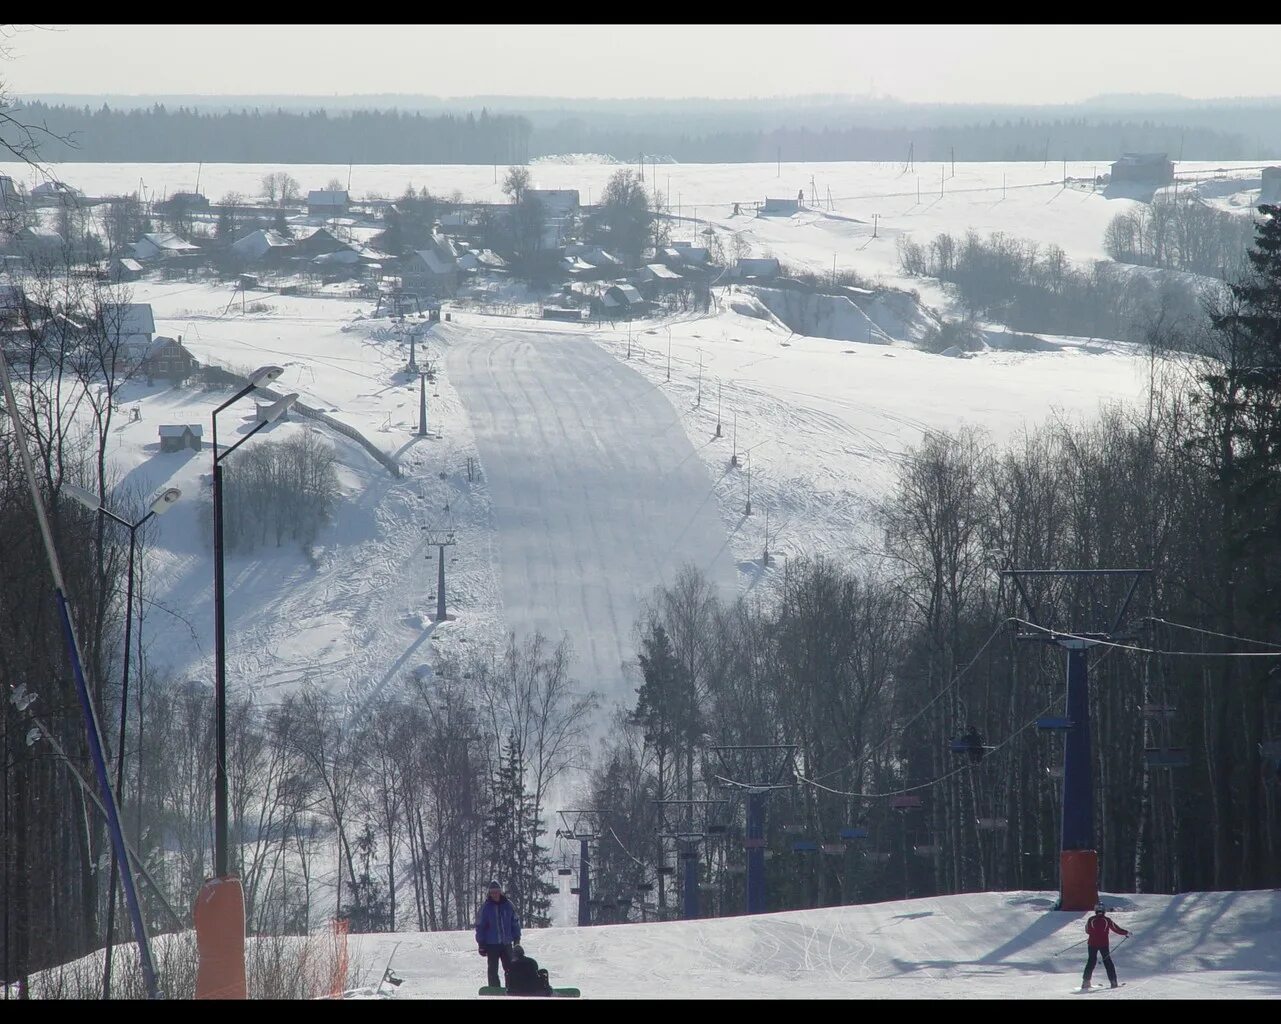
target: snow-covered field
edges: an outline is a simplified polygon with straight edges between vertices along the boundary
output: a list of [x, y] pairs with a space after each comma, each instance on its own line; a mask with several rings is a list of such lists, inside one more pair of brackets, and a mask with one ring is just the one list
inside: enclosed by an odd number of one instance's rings
[[[153, 302], [159, 332], [181, 336], [196, 356], [246, 368], [275, 361], [286, 368], [274, 390], [293, 391], [399, 459], [407, 475], [398, 481], [358, 446], [327, 429], [342, 456], [346, 499], [309, 558], [292, 546], [229, 557], [228, 575], [229, 672], [233, 687], [250, 686], [266, 697], [309, 679], [354, 696], [391, 684], [399, 672], [431, 672], [433, 648], [492, 643], [507, 629], [540, 628], [554, 640], [567, 631], [580, 656], [575, 675], [610, 698], [631, 697], [623, 670], [640, 601], [690, 560], [730, 591], [758, 585], [768, 522], [771, 553], [791, 557], [820, 553], [851, 561], [876, 546], [867, 505], [889, 487], [902, 452], [929, 430], [981, 424], [999, 441], [1059, 410], [1064, 415], [1091, 414], [1102, 400], [1134, 398], [1144, 385], [1145, 362], [1122, 346], [1063, 340], [1061, 350], [1030, 353], [988, 351], [963, 360], [932, 355], [901, 343], [842, 342], [791, 335], [774, 321], [732, 311], [742, 292], [724, 297], [720, 314], [633, 325], [629, 364], [627, 329], [460, 314], [449, 324], [420, 325], [419, 360], [433, 359], [441, 372], [428, 401], [429, 425], [441, 438], [417, 439], [418, 383], [403, 372], [408, 347], [386, 318], [371, 319], [372, 304], [352, 300], [265, 296], [261, 312], [243, 315], [226, 288], [142, 281], [134, 299]], [[181, 486], [188, 498], [157, 525], [145, 583], [151, 600], [144, 625], [153, 665], [167, 662], [178, 676], [210, 678], [213, 660], [207, 504], [208, 453], [158, 454], [155, 430], [160, 422], [205, 423], [222, 393], [156, 388], [136, 395], [143, 419], [118, 428], [114, 455], [127, 487]], [[446, 569], [451, 621], [433, 625], [435, 569], [420, 528], [450, 520], [458, 535]], [[223, 431], [247, 428], [248, 400], [219, 417]], [[276, 435], [303, 428], [296, 420], [271, 428]], [[478, 459], [479, 476], [467, 480], [467, 457]], [[744, 514], [750, 470], [753, 512]]]
[[[1033, 892], [969, 894], [768, 915], [591, 928], [552, 928], [523, 934], [526, 951], [548, 969], [553, 985], [578, 987], [585, 998], [857, 998], [1166, 999], [1281, 998], [1281, 892], [1250, 892], [1103, 896], [1118, 926], [1134, 934], [1127, 941], [1114, 934], [1112, 948], [1122, 988], [1111, 992], [1102, 965], [1097, 965], [1090, 994], [1078, 994], [1084, 962], [1085, 915], [1050, 911], [1054, 894]], [[382, 989], [400, 999], [470, 997], [485, 983], [485, 967], [468, 932], [352, 936], [350, 964], [375, 986], [397, 942], [392, 970], [405, 984]]]
[[[788, 293], [717, 289], [715, 312], [605, 327], [483, 315], [455, 307], [452, 323], [415, 328], [441, 372], [428, 402], [433, 439], [416, 438], [417, 380], [404, 372], [408, 343], [366, 300], [260, 295], [246, 314], [226, 286], [145, 280], [134, 286], [134, 299], [153, 303], [159, 333], [181, 337], [196, 356], [245, 369], [273, 361], [286, 367], [276, 392], [294, 391], [399, 460], [406, 475], [398, 480], [353, 442], [322, 426], [340, 453], [345, 500], [309, 555], [290, 545], [229, 558], [227, 609], [231, 684], [269, 696], [310, 680], [353, 696], [371, 693], [406, 672], [430, 673], [435, 649], [478, 650], [511, 628], [569, 635], [580, 655], [576, 675], [608, 696], [631, 697], [624, 671], [639, 603], [683, 562], [695, 562], [731, 593], [770, 584], [783, 557], [823, 554], [852, 562], [879, 548], [869, 507], [891, 485], [905, 449], [931, 430], [981, 425], [997, 443], [1053, 415], [1088, 416], [1104, 401], [1134, 399], [1144, 388], [1147, 364], [1127, 346], [1092, 339], [1032, 339], [1038, 351], [1014, 351], [998, 326], [987, 331], [992, 349], [957, 359], [929, 354], [912, 345], [935, 315], [903, 295], [868, 300], [813, 299], [801, 318], [819, 338], [791, 333], [778, 316], [798, 324]], [[1091, 191], [1095, 165], [1068, 164], [1065, 190], [1062, 164], [897, 165], [843, 164], [658, 165], [652, 184], [665, 193], [670, 175], [675, 237], [695, 237], [710, 224], [741, 235], [753, 250], [821, 270], [852, 268], [867, 277], [915, 287], [946, 310], [941, 288], [898, 276], [897, 237], [999, 230], [1063, 246], [1074, 260], [1100, 259], [1103, 230], [1113, 214], [1142, 200]], [[141, 422], [117, 421], [112, 455], [127, 489], [140, 492], [167, 482], [184, 488], [184, 502], [156, 525], [143, 581], [151, 664], [194, 679], [212, 676], [207, 454], [161, 455], [155, 429], [162, 421], [204, 424], [221, 393], [130, 386], [122, 404], [139, 406]], [[194, 187], [197, 171], [205, 194], [254, 193], [267, 165], [62, 165], [56, 173], [91, 195], [133, 190], [141, 178], [156, 193]], [[498, 198], [492, 166], [353, 167], [352, 191], [398, 193], [408, 182], [471, 198]], [[1191, 177], [1217, 204], [1244, 211], [1258, 188], [1257, 168], [1180, 164], [1181, 189]], [[458, 543], [448, 553], [447, 589], [453, 621], [433, 624], [435, 568], [421, 527], [452, 524]], [[538, 164], [535, 184], [598, 193], [616, 164]], [[793, 217], [733, 216], [731, 206], [802, 189], [819, 202]], [[346, 168], [291, 166], [305, 188], [346, 176]], [[221, 417], [224, 431], [248, 428], [249, 399]], [[303, 428], [297, 420], [270, 429], [281, 436]], [[774, 566], [762, 567], [767, 541]]]

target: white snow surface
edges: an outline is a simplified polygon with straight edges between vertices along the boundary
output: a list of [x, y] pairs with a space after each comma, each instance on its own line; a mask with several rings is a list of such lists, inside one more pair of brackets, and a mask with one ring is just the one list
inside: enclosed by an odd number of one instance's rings
[[[1281, 891], [1263, 891], [1101, 896], [1118, 926], [1134, 934], [1126, 941], [1113, 934], [1112, 950], [1122, 988], [1111, 991], [1101, 963], [1096, 968], [1090, 994], [1078, 993], [1085, 959], [1085, 914], [1052, 911], [1053, 894], [1040, 892], [976, 893], [784, 913], [664, 923], [526, 930], [521, 939], [527, 953], [548, 969], [553, 985], [579, 988], [584, 998], [622, 999], [705, 998], [978, 998], [1115, 1000], [1281, 998]], [[398, 999], [474, 997], [485, 981], [485, 966], [468, 931], [351, 936], [350, 950], [352, 970], [363, 974], [366, 995], [377, 983], [397, 941], [392, 970], [405, 984], [382, 991]]]
[[[728, 596], [778, 581], [783, 557], [823, 554], [850, 564], [879, 548], [869, 508], [891, 485], [904, 451], [931, 430], [981, 424], [999, 442], [1052, 415], [1089, 416], [1102, 401], [1136, 398], [1145, 383], [1145, 361], [1126, 346], [1075, 339], [1035, 339], [1046, 352], [981, 351], [959, 361], [919, 351], [903, 339], [911, 320], [885, 302], [864, 302], [874, 343], [793, 335], [745, 289], [719, 295], [720, 314], [635, 323], [630, 328], [488, 316], [455, 309], [452, 324], [417, 324], [419, 361], [433, 360], [441, 372], [427, 403], [431, 439], [417, 439], [418, 381], [404, 373], [408, 341], [387, 318], [372, 319], [372, 302], [252, 293], [244, 307], [227, 286], [145, 281], [135, 284], [133, 299], [153, 303], [159, 333], [181, 337], [196, 356], [247, 369], [275, 361], [286, 368], [274, 392], [292, 391], [400, 459], [406, 478], [397, 481], [360, 446], [321, 426], [340, 454], [345, 499], [309, 557], [292, 544], [228, 556], [228, 665], [230, 689], [274, 700], [308, 679], [358, 702], [406, 673], [430, 674], [436, 649], [478, 650], [513, 629], [541, 628], [553, 641], [567, 632], [579, 656], [573, 674], [607, 699], [630, 699], [634, 684], [621, 665], [634, 656], [632, 632], [640, 604], [687, 560], [706, 570]], [[181, 504], [153, 526], [143, 579], [149, 663], [180, 678], [212, 679], [211, 567], [208, 540], [209, 453], [159, 454], [158, 423], [204, 423], [226, 392], [130, 385], [122, 395], [123, 409], [139, 404], [142, 422], [115, 421], [112, 457], [127, 493], [172, 484], [185, 491]], [[450, 622], [433, 624], [435, 571], [420, 528], [448, 519], [458, 534], [446, 567]], [[253, 406], [248, 398], [218, 418], [223, 438], [250, 427]], [[277, 438], [304, 427], [296, 418], [262, 432]], [[762, 567], [767, 527], [772, 565]], [[482, 472], [467, 481], [469, 456]], [[753, 512], [745, 514], [749, 469]]]
[[576, 673], [608, 698], [628, 702], [636, 682], [624, 663], [634, 662], [633, 628], [657, 582], [671, 583], [684, 563], [693, 563], [731, 600], [736, 590], [734, 572], [708, 472], [697, 458], [673, 405], [642, 376], [582, 336], [446, 325], [444, 332], [451, 342], [447, 372], [468, 414], [490, 487], [506, 625], [522, 637], [538, 630], [555, 640], [567, 632], [577, 655]]

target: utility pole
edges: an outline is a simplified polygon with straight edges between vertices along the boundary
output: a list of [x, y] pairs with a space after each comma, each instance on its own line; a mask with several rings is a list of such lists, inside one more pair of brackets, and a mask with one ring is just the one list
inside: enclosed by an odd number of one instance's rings
[[[426, 544], [437, 547], [438, 569], [437, 594], [437, 606], [436, 615], [433, 621], [440, 622], [447, 621], [445, 575], [445, 548], [456, 545], [454, 528], [447, 522], [441, 527], [424, 525], [420, 528], [426, 533]], [[449, 513], [449, 508], [446, 504], [445, 513]]]
[[744, 515], [750, 516], [752, 514], [751, 499], [751, 477], [750, 450], [745, 454], [747, 475], [747, 491]]
[[558, 812], [565, 827], [557, 831], [557, 837], [578, 841], [580, 845], [578, 899], [578, 927], [591, 926], [590, 843], [600, 838], [602, 812], [598, 810], [563, 810]]
[[721, 837], [728, 831], [724, 821], [729, 801], [722, 800], [654, 800], [659, 820], [658, 831], [659, 838], [675, 839], [683, 869], [682, 915], [687, 921], [699, 917], [699, 845], [712, 836]]
[[953, 145], [951, 148], [951, 176], [955, 177], [955, 149]]
[[666, 381], [670, 382], [671, 358], [672, 335], [670, 325], [667, 329], [668, 333], [667, 364]]
[[701, 388], [702, 366], [702, 352], [700, 349], [699, 360], [698, 383], [696, 403], [696, 407], [701, 408]]
[[794, 782], [782, 780], [789, 774], [795, 776], [794, 758], [796, 745], [733, 745], [711, 747], [720, 763], [724, 776], [716, 776], [716, 781], [724, 788], [738, 788], [747, 794], [747, 816], [744, 843], [746, 858], [745, 910], [747, 914], [763, 914], [766, 910], [765, 861], [765, 820], [766, 800], [772, 791], [792, 788]]
[[946, 166], [941, 166], [940, 173], [940, 198], [942, 198], [944, 193], [944, 185], [946, 169]]
[[425, 387], [427, 376], [426, 372], [420, 372], [420, 420], [418, 434], [424, 437], [428, 435], [427, 426], [427, 413], [426, 392]]
[[873, 214], [874, 221], [874, 225], [873, 238], [878, 237], [878, 228], [879, 214]]
[[716, 425], [715, 437], [719, 439], [722, 435], [721, 412], [721, 382], [718, 378], [717, 424]]
[[730, 465], [736, 468], [739, 464], [737, 454], [736, 440], [737, 434], [736, 424], [737, 422], [737, 409], [734, 412], [732, 440], [732, 453]]
[[[1089, 910], [1097, 903], [1098, 860], [1094, 845], [1094, 817], [1088, 676], [1088, 648], [1135, 638], [1119, 631], [1138, 584], [1151, 573], [1151, 569], [1076, 569], [1049, 570], [1003, 569], [1001, 576], [1011, 579], [1027, 610], [1028, 623], [1034, 631], [1016, 634], [1018, 639], [1054, 644], [1067, 650], [1066, 699], [1065, 717], [1037, 722], [1040, 728], [1062, 730], [1065, 734], [1063, 764], [1059, 910]], [[1076, 632], [1067, 635], [1038, 623], [1038, 610], [1025, 585], [1033, 581], [1078, 578], [1117, 578], [1128, 579], [1128, 588], [1116, 617], [1107, 629], [1097, 632]]]

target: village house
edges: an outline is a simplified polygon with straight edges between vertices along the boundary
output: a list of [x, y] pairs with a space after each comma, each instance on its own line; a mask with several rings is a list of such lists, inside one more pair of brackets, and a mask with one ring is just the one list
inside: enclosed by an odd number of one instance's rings
[[145, 376], [149, 383], [157, 379], [163, 379], [177, 383], [190, 377], [199, 369], [199, 363], [183, 345], [180, 336], [177, 340], [159, 335], [144, 350], [138, 369]]
[[1149, 153], [1143, 154], [1127, 153], [1111, 165], [1111, 183], [1124, 182], [1160, 186], [1168, 185], [1174, 181], [1173, 164], [1164, 153]]
[[630, 317], [644, 311], [648, 305], [636, 287], [626, 283], [618, 283], [606, 289], [601, 298], [601, 308], [605, 316], [615, 318], [623, 316]]
[[295, 247], [293, 241], [274, 230], [258, 229], [236, 240], [230, 247], [231, 252], [244, 264], [275, 263], [292, 254]]
[[317, 256], [352, 248], [349, 244], [341, 240], [326, 228], [321, 227], [308, 234], [295, 239], [293, 244], [296, 255], [310, 260]]
[[1260, 203], [1265, 204], [1281, 204], [1281, 165], [1263, 168], [1261, 176]]
[[118, 283], [126, 283], [136, 281], [142, 276], [144, 268], [140, 262], [135, 259], [126, 257], [117, 257], [111, 263], [109, 271], [110, 279]]
[[308, 194], [307, 204], [309, 216], [326, 218], [347, 215], [349, 207], [349, 198], [346, 190], [311, 190]]
[[779, 277], [781, 273], [780, 263], [777, 258], [741, 258], [737, 260], [735, 271], [735, 277], [740, 280], [748, 281], [773, 280]]
[[427, 248], [411, 252], [401, 260], [400, 276], [405, 290], [418, 292], [439, 297], [453, 294], [457, 290], [460, 274], [457, 249], [448, 237], [434, 230]]
[[759, 211], [760, 215], [767, 216], [790, 216], [799, 212], [800, 208], [799, 198], [776, 198], [766, 197]]
[[78, 202], [84, 198], [83, 192], [61, 181], [44, 181], [31, 188], [30, 197], [39, 204], [46, 205], [51, 203]]
[[171, 232], [160, 232], [158, 233], [145, 233], [133, 246], [133, 258], [143, 263], [156, 260], [171, 260], [200, 255], [200, 247], [189, 242]]

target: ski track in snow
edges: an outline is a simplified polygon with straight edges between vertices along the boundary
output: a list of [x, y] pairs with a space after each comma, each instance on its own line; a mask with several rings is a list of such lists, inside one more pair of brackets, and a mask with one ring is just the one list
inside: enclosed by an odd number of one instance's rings
[[643, 602], [660, 583], [670, 583], [684, 562], [696, 564], [730, 598], [736, 584], [724, 534], [717, 520], [712, 484], [668, 400], [643, 378], [584, 338], [471, 327], [453, 330], [447, 369], [466, 407], [492, 493], [503, 604], [507, 626], [521, 636], [538, 629], [554, 642], [567, 633], [575, 650], [575, 676], [609, 700], [629, 698], [633, 684], [622, 664], [632, 658], [631, 633]]

